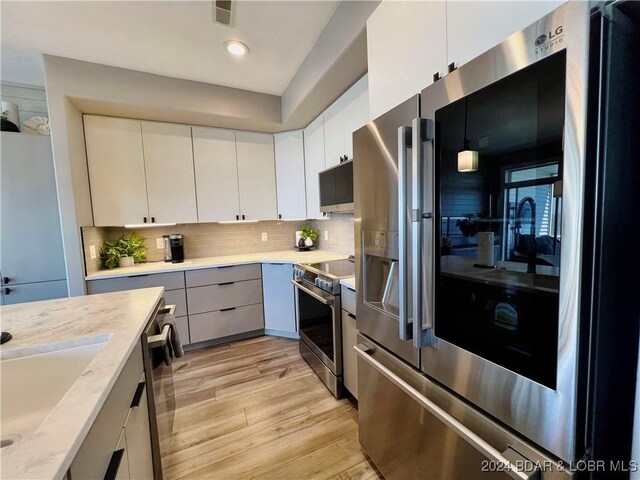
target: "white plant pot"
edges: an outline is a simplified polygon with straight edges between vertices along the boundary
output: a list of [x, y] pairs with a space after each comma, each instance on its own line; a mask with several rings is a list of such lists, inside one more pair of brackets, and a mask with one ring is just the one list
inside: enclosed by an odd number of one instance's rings
[[119, 260], [119, 267], [133, 267], [134, 265], [134, 258], [130, 256], [125, 256], [127, 257], [120, 257]]
[[305, 241], [305, 246], [310, 247], [314, 246], [313, 245], [313, 240], [309, 239], [311, 238], [306, 238]]

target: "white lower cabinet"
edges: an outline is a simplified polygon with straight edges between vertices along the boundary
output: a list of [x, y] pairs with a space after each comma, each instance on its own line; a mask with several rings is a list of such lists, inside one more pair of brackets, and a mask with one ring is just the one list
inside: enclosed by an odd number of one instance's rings
[[265, 332], [269, 334], [289, 337], [298, 338], [298, 331], [296, 322], [294, 288], [292, 284], [293, 274], [293, 265], [289, 264], [274, 263], [262, 264], [262, 283], [264, 303], [264, 310]]
[[343, 359], [343, 375], [344, 385], [355, 398], [358, 399], [357, 361], [357, 355], [353, 348], [357, 342], [357, 331], [355, 311], [355, 291], [343, 285], [341, 288], [342, 308], [342, 337]]
[[153, 479], [153, 467], [148, 407], [145, 389], [141, 343], [138, 343], [130, 356], [90, 429], [69, 469], [69, 476], [73, 479]]

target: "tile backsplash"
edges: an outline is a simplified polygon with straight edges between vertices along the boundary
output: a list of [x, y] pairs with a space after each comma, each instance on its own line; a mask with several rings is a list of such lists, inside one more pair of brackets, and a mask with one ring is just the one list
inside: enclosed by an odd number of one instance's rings
[[[334, 214], [331, 218], [311, 221], [312, 227], [319, 231], [319, 238], [318, 247], [324, 250], [328, 250], [349, 255], [354, 255], [354, 220], [352, 214]], [[327, 231], [328, 240], [324, 238]]]
[[[215, 223], [189, 224], [165, 227], [137, 229], [136, 231], [146, 237], [147, 257], [149, 262], [162, 261], [164, 257], [164, 251], [156, 247], [156, 239], [168, 234], [179, 233], [184, 234], [185, 250], [185, 258], [192, 258], [285, 250], [295, 248], [295, 233], [303, 223], [299, 221], [265, 221], [254, 223], [233, 223], [225, 224]], [[353, 255], [353, 217], [343, 215], [339, 218], [309, 221], [319, 231], [318, 248]], [[135, 231], [119, 227], [82, 227], [85, 261], [87, 275], [94, 273], [102, 268], [99, 257], [100, 249], [104, 240], [114, 240], [124, 233]], [[90, 259], [90, 248], [93, 244], [98, 256], [94, 259]], [[329, 240], [324, 240], [324, 230], [329, 231]], [[267, 233], [267, 241], [262, 241], [262, 233]]]

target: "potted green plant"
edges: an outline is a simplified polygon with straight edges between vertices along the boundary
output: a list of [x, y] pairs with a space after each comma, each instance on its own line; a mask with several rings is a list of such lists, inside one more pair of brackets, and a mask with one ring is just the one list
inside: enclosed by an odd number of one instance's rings
[[312, 247], [317, 239], [318, 237], [318, 231], [314, 229], [308, 224], [304, 224], [301, 229], [301, 233], [300, 236], [303, 241], [306, 247]]
[[130, 267], [137, 263], [146, 260], [147, 247], [143, 244], [146, 238], [134, 232], [128, 235], [123, 235], [114, 241], [105, 241], [102, 246], [100, 256], [102, 263], [105, 268], [112, 269], [116, 267]]

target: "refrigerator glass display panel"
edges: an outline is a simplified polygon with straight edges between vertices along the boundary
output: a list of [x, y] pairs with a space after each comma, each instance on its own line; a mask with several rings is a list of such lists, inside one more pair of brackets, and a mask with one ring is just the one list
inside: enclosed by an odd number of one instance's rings
[[479, 356], [553, 389], [556, 385], [558, 335], [560, 255], [562, 243], [562, 188], [566, 53], [561, 51], [435, 111], [436, 134], [435, 145], [437, 235], [442, 240], [435, 252], [435, 335]]

